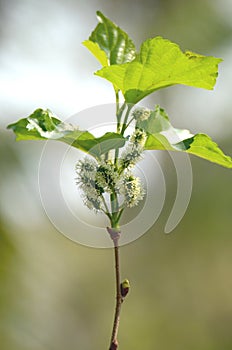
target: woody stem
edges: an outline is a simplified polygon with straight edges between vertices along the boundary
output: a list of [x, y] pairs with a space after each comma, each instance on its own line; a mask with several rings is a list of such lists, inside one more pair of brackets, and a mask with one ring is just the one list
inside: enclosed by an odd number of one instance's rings
[[120, 236], [120, 232], [116, 230], [108, 228], [108, 232], [109, 232], [114, 244], [114, 248], [115, 268], [115, 278], [116, 286], [116, 302], [114, 318], [113, 326], [109, 350], [117, 350], [118, 348], [118, 343], [117, 338], [120, 320], [120, 315], [121, 307], [123, 300], [121, 293], [120, 278], [120, 265], [119, 248], [118, 244]]

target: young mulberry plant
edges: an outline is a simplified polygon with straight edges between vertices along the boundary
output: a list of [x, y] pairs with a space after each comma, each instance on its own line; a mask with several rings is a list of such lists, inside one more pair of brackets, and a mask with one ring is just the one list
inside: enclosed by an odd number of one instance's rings
[[[199, 133], [194, 135], [188, 132], [173, 127], [164, 109], [157, 105], [152, 110], [135, 106], [145, 97], [160, 89], [178, 84], [212, 90], [215, 84], [218, 73], [218, 65], [222, 59], [198, 54], [189, 51], [183, 52], [177, 44], [161, 37], [157, 37], [143, 41], [138, 53], [133, 42], [126, 33], [101, 13], [97, 12], [99, 22], [87, 40], [82, 43], [93, 54], [102, 66], [95, 74], [109, 81], [113, 86], [115, 97], [115, 114], [109, 122], [115, 117], [115, 132], [108, 132], [97, 138], [90, 132], [61, 121], [49, 110], [37, 109], [28, 117], [9, 125], [8, 128], [15, 132], [17, 140], [53, 140], [65, 142], [69, 145], [82, 151], [87, 155], [76, 163], [76, 173], [73, 177], [81, 193], [84, 205], [97, 213], [101, 212], [107, 216], [109, 222], [106, 232], [111, 240], [114, 248], [115, 260], [116, 290], [116, 303], [112, 333], [108, 349], [113, 350], [118, 349], [118, 331], [121, 306], [129, 291], [130, 285], [128, 280], [120, 281], [119, 248], [121, 235], [120, 222], [126, 208], [132, 208], [140, 203], [146, 194], [141, 179], [135, 175], [134, 169], [143, 156], [144, 152], [158, 150], [189, 153], [228, 168], [232, 168], [232, 160], [205, 134]], [[169, 135], [175, 135], [175, 143]]]

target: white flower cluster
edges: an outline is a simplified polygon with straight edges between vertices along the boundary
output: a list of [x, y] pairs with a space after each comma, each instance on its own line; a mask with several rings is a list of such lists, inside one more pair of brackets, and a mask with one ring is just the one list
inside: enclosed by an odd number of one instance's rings
[[146, 132], [142, 131], [144, 130], [136, 129], [134, 133], [132, 135], [130, 139], [130, 142], [136, 145], [136, 146], [140, 146], [142, 148], [144, 147], [147, 137], [147, 136]]
[[83, 196], [84, 204], [90, 209], [102, 210], [103, 208], [103, 204], [101, 195], [105, 191], [97, 184], [96, 179], [97, 164], [96, 161], [92, 160], [87, 157], [83, 158], [85, 159], [79, 161], [76, 165], [77, 179], [77, 183], [82, 191], [83, 192]]
[[130, 169], [140, 160], [146, 140], [146, 134], [143, 130], [136, 129], [130, 138], [129, 143], [116, 163], [109, 159], [105, 160], [97, 161], [88, 157], [81, 160], [76, 164], [77, 179], [77, 184], [82, 191], [84, 203], [89, 209], [93, 209], [97, 211], [103, 211], [109, 213], [109, 208], [107, 207], [107, 203], [111, 203], [112, 196], [117, 198], [117, 203], [120, 208], [129, 207], [134, 207], [143, 199], [145, 192], [139, 178], [133, 175]]
[[132, 112], [132, 116], [134, 117], [136, 121], [142, 121], [146, 120], [150, 117], [151, 113], [151, 110], [150, 109], [141, 107], [142, 108], [137, 108]]
[[144, 197], [145, 193], [145, 191], [141, 183], [140, 178], [136, 177], [130, 172], [126, 172], [122, 180], [122, 184], [120, 188], [120, 192], [124, 197], [124, 205], [131, 208], [132, 207], [136, 206]]
[[96, 183], [102, 188], [104, 189], [104, 192], [112, 192], [112, 190], [115, 186], [117, 182], [119, 179], [119, 175], [115, 168], [114, 163], [110, 160], [106, 161], [101, 161], [97, 168], [96, 175], [95, 180], [96, 178]]
[[132, 135], [130, 139], [129, 145], [126, 148], [122, 153], [121, 158], [120, 156], [119, 162], [120, 166], [124, 169], [127, 169], [132, 167], [142, 158], [142, 154], [146, 140], [147, 136], [145, 132], [139, 129], [136, 129], [134, 133]]

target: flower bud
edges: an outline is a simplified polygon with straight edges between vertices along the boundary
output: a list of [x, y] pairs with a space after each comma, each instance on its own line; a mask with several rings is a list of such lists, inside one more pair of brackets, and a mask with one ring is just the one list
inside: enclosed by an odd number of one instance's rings
[[140, 108], [136, 108], [133, 112], [132, 114], [136, 121], [142, 121], [146, 120], [150, 117], [151, 111], [151, 110], [147, 108], [143, 108], [144, 107]]
[[117, 350], [118, 348], [118, 341], [117, 340], [113, 340], [112, 342], [109, 350]]
[[129, 291], [130, 287], [130, 285], [128, 279], [126, 279], [120, 284], [121, 294], [122, 298], [125, 298]]

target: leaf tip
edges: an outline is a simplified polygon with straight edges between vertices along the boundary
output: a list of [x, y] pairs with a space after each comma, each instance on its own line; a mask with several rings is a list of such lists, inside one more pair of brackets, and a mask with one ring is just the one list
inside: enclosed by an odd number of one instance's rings
[[104, 17], [103, 13], [101, 11], [97, 10], [96, 13], [97, 18], [99, 21], [100, 23]]

